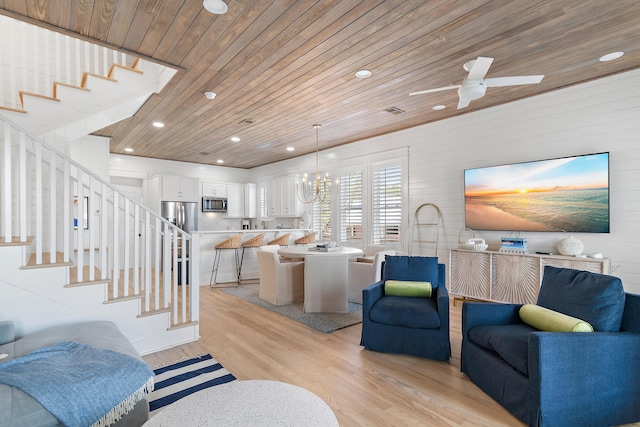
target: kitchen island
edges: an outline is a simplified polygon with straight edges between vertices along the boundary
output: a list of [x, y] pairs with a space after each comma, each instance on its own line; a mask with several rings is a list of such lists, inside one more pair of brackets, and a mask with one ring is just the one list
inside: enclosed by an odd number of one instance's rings
[[[200, 286], [208, 286], [211, 282], [211, 276], [215, 251], [215, 245], [238, 233], [243, 233], [241, 241], [247, 240], [261, 233], [264, 233], [264, 244], [285, 233], [290, 233], [290, 244], [293, 245], [293, 241], [310, 231], [310, 229], [253, 229], [249, 230], [228, 230], [202, 231], [192, 232], [199, 234], [200, 238], [199, 262], [200, 268]], [[217, 286], [232, 285], [236, 285], [237, 275], [235, 268], [235, 251], [230, 249], [221, 251], [221, 257], [217, 279]], [[256, 249], [252, 248], [245, 251], [242, 272], [243, 280], [257, 280], [259, 276]], [[238, 254], [241, 255], [241, 248]]]

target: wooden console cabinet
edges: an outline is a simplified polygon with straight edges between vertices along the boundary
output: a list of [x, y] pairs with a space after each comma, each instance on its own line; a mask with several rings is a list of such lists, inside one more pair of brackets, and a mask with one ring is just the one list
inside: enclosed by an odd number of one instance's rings
[[558, 267], [569, 268], [607, 274], [610, 270], [610, 259], [580, 258], [566, 256], [554, 255], [501, 253], [496, 251], [477, 251], [454, 249], [450, 252], [449, 267], [449, 275], [450, 293], [453, 297], [522, 304], [536, 302], [542, 278], [544, 267], [548, 265]]

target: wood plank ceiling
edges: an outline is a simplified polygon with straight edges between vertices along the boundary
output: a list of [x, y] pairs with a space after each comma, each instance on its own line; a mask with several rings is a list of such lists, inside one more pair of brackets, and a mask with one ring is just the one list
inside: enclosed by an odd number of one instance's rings
[[[127, 147], [134, 148], [134, 155], [207, 164], [223, 159], [226, 166], [250, 168], [315, 151], [314, 123], [320, 123], [320, 150], [482, 109], [640, 67], [640, 2], [636, 0], [432, 0], [428, 1], [404, 0], [228, 0], [228, 13], [216, 16], [203, 9], [201, 0], [76, 0], [72, 1], [0, 0], [0, 12], [33, 23], [44, 23], [60, 31], [75, 33], [114, 47], [178, 67], [180, 71], [160, 94], [154, 95], [135, 116], [96, 133], [111, 137], [111, 152], [124, 154]], [[409, 92], [461, 83], [467, 74], [461, 65], [481, 55], [496, 58], [486, 77], [545, 74], [543, 81], [536, 85], [488, 88], [484, 97], [457, 111], [458, 98], [456, 89], [410, 97]], [[625, 51], [623, 58], [609, 62], [598, 62], [600, 56], [615, 51]], [[369, 79], [356, 79], [354, 73], [362, 68], [373, 72]], [[162, 130], [150, 126], [157, 119], [167, 124]], [[202, 95], [206, 91], [216, 92], [217, 98], [208, 100]], [[447, 106], [444, 110], [433, 111], [436, 104]], [[241, 142], [231, 142], [232, 135], [240, 138]]]

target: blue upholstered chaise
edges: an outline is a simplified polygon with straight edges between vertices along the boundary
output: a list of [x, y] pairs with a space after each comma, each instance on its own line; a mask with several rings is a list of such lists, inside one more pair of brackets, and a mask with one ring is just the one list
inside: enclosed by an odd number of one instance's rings
[[544, 307], [587, 321], [593, 326], [595, 332], [542, 332], [522, 322], [519, 315], [521, 305], [465, 302], [462, 311], [463, 337], [461, 359], [461, 369], [474, 383], [518, 418], [530, 426], [610, 426], [640, 421], [640, 295], [625, 294], [619, 278], [589, 272], [546, 266], [537, 304]]
[[[363, 290], [363, 320], [361, 344], [367, 349], [375, 351], [408, 354], [442, 361], [450, 359], [449, 310], [449, 297], [445, 284], [445, 266], [434, 257], [387, 256], [383, 267], [382, 280], [371, 285]], [[434, 287], [431, 298], [423, 298], [392, 296], [385, 295], [385, 280], [418, 281], [431, 282]]]

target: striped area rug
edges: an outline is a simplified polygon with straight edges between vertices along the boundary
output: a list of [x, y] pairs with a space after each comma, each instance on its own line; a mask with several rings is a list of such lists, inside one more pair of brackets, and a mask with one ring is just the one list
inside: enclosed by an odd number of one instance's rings
[[198, 357], [153, 370], [155, 375], [154, 391], [149, 394], [150, 416], [152, 416], [163, 407], [191, 394], [204, 389], [237, 380], [236, 378], [218, 363], [210, 354]]

